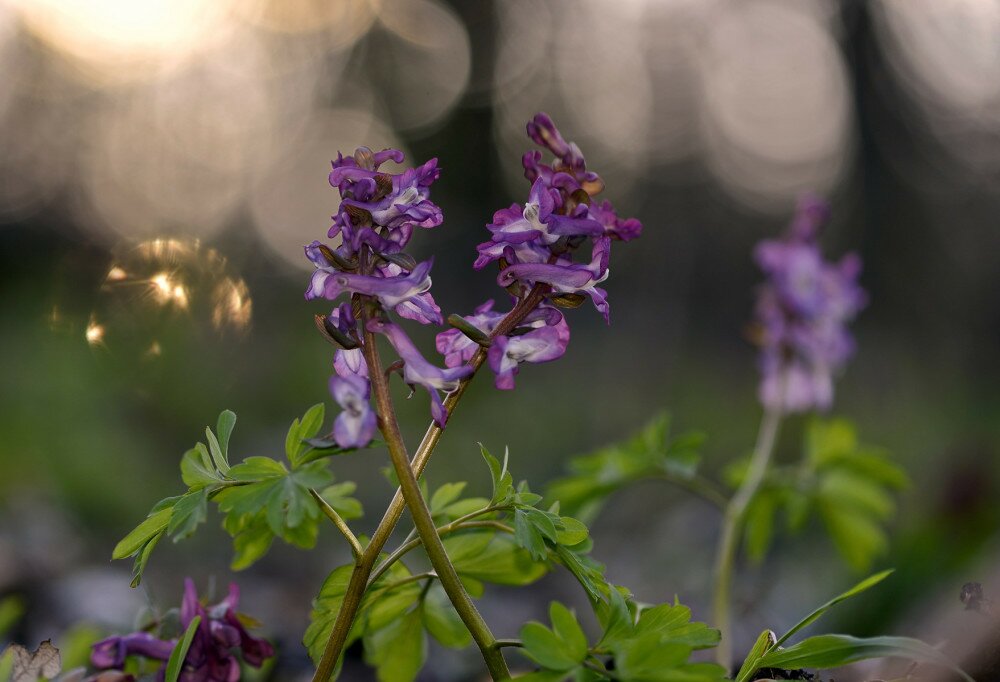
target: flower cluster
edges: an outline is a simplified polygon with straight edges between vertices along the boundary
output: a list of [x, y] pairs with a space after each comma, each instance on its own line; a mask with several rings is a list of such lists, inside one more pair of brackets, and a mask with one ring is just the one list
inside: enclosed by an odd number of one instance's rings
[[[240, 664], [235, 652], [239, 651], [247, 664], [258, 668], [275, 653], [271, 644], [265, 640], [250, 636], [238, 614], [239, 588], [231, 583], [227, 597], [217, 604], [206, 607], [199, 602], [193, 581], [187, 578], [180, 614], [181, 626], [185, 631], [196, 616], [200, 616], [201, 620], [187, 653], [180, 677], [183, 682], [235, 682], [240, 679]], [[167, 662], [178, 640], [162, 640], [145, 631], [105, 639], [93, 645], [90, 663], [99, 670], [122, 670], [129, 655]], [[165, 667], [161, 667], [157, 679], [163, 680]]]
[[857, 282], [861, 267], [860, 259], [853, 252], [835, 263], [824, 261], [817, 242], [818, 232], [828, 215], [828, 206], [816, 197], [804, 197], [784, 239], [763, 241], [755, 248], [755, 259], [768, 278], [759, 290], [755, 313], [755, 338], [761, 350], [760, 363], [762, 378], [759, 389], [760, 400], [767, 408], [787, 412], [797, 412], [830, 407], [833, 397], [833, 376], [846, 362], [855, 348], [847, 325], [865, 305], [868, 298]]
[[[304, 251], [315, 267], [305, 298], [350, 299], [316, 322], [325, 336], [338, 347], [329, 389], [343, 410], [334, 423], [333, 438], [342, 449], [362, 447], [372, 440], [378, 421], [370, 403], [371, 388], [363, 350], [366, 333], [384, 335], [401, 360], [393, 365], [412, 388], [421, 387], [429, 393], [433, 420], [443, 428], [449, 415], [442, 399], [475, 371], [477, 352], [495, 372], [497, 388], [512, 389], [520, 363], [551, 361], [564, 354], [570, 330], [557, 306], [576, 307], [589, 296], [598, 310], [608, 319], [607, 293], [596, 285], [606, 280], [611, 241], [634, 239], [642, 230], [636, 219], [620, 219], [609, 202], [595, 202], [592, 197], [603, 189], [603, 180], [588, 168], [578, 146], [564, 140], [547, 115], [539, 113], [527, 126], [529, 136], [557, 157], [549, 164], [543, 163], [541, 151], [524, 155], [525, 175], [531, 183], [527, 204], [497, 211], [488, 227], [492, 239], [478, 247], [477, 269], [499, 260], [498, 282], [515, 298], [512, 312], [494, 311], [492, 299], [466, 318], [449, 318], [454, 327], [437, 335], [437, 349], [445, 356], [445, 369], [428, 362], [400, 326], [390, 320], [389, 313], [424, 324], [443, 324], [442, 313], [430, 293], [432, 259], [418, 263], [404, 251], [417, 227], [432, 228], [442, 224], [442, 212], [430, 199], [429, 187], [441, 174], [435, 159], [397, 174], [380, 169], [387, 162], [403, 163], [403, 153], [392, 149], [375, 152], [361, 146], [352, 157], [337, 156], [329, 179], [342, 198], [328, 237], [340, 240], [336, 249], [314, 240]], [[590, 262], [576, 262], [572, 254], [590, 239]]]
[[[492, 238], [478, 246], [477, 270], [496, 260], [500, 265], [497, 282], [520, 300], [533, 290], [543, 291], [546, 300], [530, 313], [513, 333], [496, 335], [489, 347], [488, 362], [496, 375], [495, 386], [502, 389], [512, 389], [519, 364], [551, 361], [564, 354], [570, 332], [561, 312], [553, 306], [577, 306], [589, 296], [597, 310], [609, 321], [609, 308], [606, 291], [596, 286], [608, 278], [610, 247], [613, 240], [629, 241], [640, 235], [642, 227], [638, 219], [620, 219], [609, 201], [594, 201], [593, 197], [605, 188], [600, 175], [587, 169], [583, 154], [575, 143], [567, 142], [547, 115], [539, 112], [527, 126], [528, 136], [555, 156], [550, 164], [543, 163], [543, 153], [538, 150], [526, 153], [522, 159], [526, 178], [531, 184], [527, 202], [497, 211], [488, 227]], [[439, 333], [436, 345], [450, 367], [469, 360], [475, 349], [458, 329]], [[493, 311], [491, 300], [463, 321], [490, 336], [504, 315]], [[589, 240], [592, 244], [590, 262], [576, 262], [572, 255]]]

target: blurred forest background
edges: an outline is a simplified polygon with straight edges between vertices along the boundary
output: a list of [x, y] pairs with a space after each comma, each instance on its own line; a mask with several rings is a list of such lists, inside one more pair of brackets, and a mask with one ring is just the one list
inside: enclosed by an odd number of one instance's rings
[[[834, 213], [823, 239], [830, 257], [858, 250], [871, 303], [855, 327], [860, 350], [839, 384], [834, 413], [856, 421], [862, 441], [886, 447], [911, 475], [882, 565], [899, 569], [893, 580], [842, 612], [839, 629], [924, 636], [935, 619], [960, 609], [959, 588], [970, 579], [1000, 588], [1000, 353], [1000, 4], [994, 0], [452, 0], [0, 0], [0, 595], [19, 594], [28, 610], [10, 636], [32, 644], [84, 621], [103, 631], [127, 628], [144, 604], [176, 605], [184, 574], [219, 591], [231, 578], [229, 544], [215, 519], [190, 542], [160, 545], [141, 589], [129, 590], [129, 562], [109, 563], [112, 547], [158, 499], [179, 491], [178, 460], [226, 407], [240, 416], [231, 447], [234, 458], [280, 451], [289, 422], [326, 394], [332, 350], [315, 332], [311, 316], [327, 309], [302, 299], [311, 267], [300, 247], [325, 235], [339, 198], [326, 182], [330, 159], [357, 146], [401, 146], [413, 163], [437, 155], [445, 172], [433, 190], [446, 224], [414, 240], [422, 255], [435, 254], [434, 295], [444, 311], [465, 313], [497, 291], [493, 273], [470, 269], [492, 211], [527, 197], [519, 156], [530, 147], [523, 125], [537, 110], [547, 111], [607, 181], [609, 197], [646, 226], [641, 241], [617, 247], [610, 268], [611, 327], [586, 307], [570, 312], [573, 340], [561, 362], [524, 368], [514, 392], [496, 392], [486, 376], [475, 381], [427, 473], [432, 484], [461, 479], [484, 491], [489, 481], [474, 442], [510, 451], [513, 471], [539, 488], [562, 472], [566, 458], [626, 437], [661, 409], [670, 410], [675, 429], [709, 433], [703, 456], [709, 472], [750, 450], [759, 416], [754, 350], [744, 336], [759, 275], [749, 256], [754, 242], [783, 230], [799, 193], [812, 190], [829, 197]], [[717, 512], [680, 491], [650, 482], [615, 498], [595, 525], [596, 557], [647, 602], [681, 597], [705, 620]], [[738, 592], [742, 640], [783, 625], [855, 579], [818, 532], [782, 541], [765, 565], [744, 570]], [[340, 537], [325, 531], [309, 556], [282, 546], [241, 576], [245, 607], [283, 647], [285, 678], [309, 667], [298, 639], [307, 624], [309, 601], [329, 569], [349, 559]], [[577, 603], [583, 596], [569, 578], [556, 576], [530, 589], [489, 592], [481, 607], [503, 637], [555, 597]], [[356, 480], [368, 515], [357, 527], [370, 532], [392, 490], [379, 473], [386, 453], [373, 450], [335, 461], [337, 480]], [[472, 654], [437, 658], [427, 679], [455, 679], [478, 666]], [[424, 399], [415, 399], [402, 407], [407, 433], [417, 440], [429, 419]], [[779, 457], [797, 458], [803, 421], [792, 420], [782, 435]], [[413, 333], [430, 350], [432, 332]]]

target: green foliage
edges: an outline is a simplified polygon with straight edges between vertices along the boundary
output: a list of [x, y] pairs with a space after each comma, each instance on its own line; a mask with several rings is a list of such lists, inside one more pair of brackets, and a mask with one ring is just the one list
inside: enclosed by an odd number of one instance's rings
[[715, 646], [719, 640], [719, 633], [703, 624], [690, 622], [690, 610], [680, 604], [662, 604], [642, 610], [617, 589], [611, 589], [607, 602], [601, 604], [597, 611], [605, 632], [597, 644], [592, 647], [572, 611], [558, 603], [552, 603], [550, 607], [551, 629], [538, 622], [527, 623], [520, 632], [523, 653], [542, 669], [518, 679], [527, 680], [560, 680], [568, 678], [594, 680], [628, 680], [658, 682], [716, 682], [724, 679], [724, 670], [715, 664], [690, 662], [693, 650]]
[[520, 634], [524, 652], [530, 658], [544, 668], [555, 671], [569, 671], [582, 665], [589, 655], [587, 638], [572, 612], [560, 603], [552, 601], [549, 612], [552, 630], [537, 622], [529, 622], [521, 628]]
[[946, 657], [933, 647], [918, 640], [904, 637], [883, 637], [859, 638], [846, 635], [830, 634], [808, 638], [788, 648], [773, 648], [759, 660], [758, 667], [773, 667], [791, 669], [808, 667], [823, 669], [837, 667], [868, 659], [887, 657], [901, 657], [921, 662], [927, 662], [951, 669], [968, 682], [973, 682], [972, 678], [959, 669]]
[[547, 493], [550, 499], [559, 500], [565, 510], [584, 520], [592, 520], [608, 496], [633, 482], [648, 478], [666, 478], [684, 482], [693, 480], [697, 475], [700, 458], [698, 451], [705, 437], [698, 433], [688, 433], [671, 439], [669, 416], [665, 413], [658, 416], [635, 436], [625, 442], [604, 448], [593, 454], [573, 459], [569, 465], [571, 475], [551, 484]]
[[[765, 556], [774, 536], [777, 513], [784, 510], [788, 529], [794, 531], [802, 528], [811, 513], [815, 513], [823, 522], [841, 556], [855, 570], [862, 571], [868, 569], [875, 557], [884, 552], [887, 546], [887, 537], [883, 526], [896, 513], [893, 492], [906, 486], [907, 478], [901, 469], [889, 461], [881, 450], [858, 445], [854, 427], [844, 419], [823, 420], [815, 419], [807, 426], [803, 458], [795, 466], [774, 468], [749, 507], [745, 520], [745, 547], [750, 558], [759, 561]], [[745, 470], [745, 461], [729, 467], [726, 480], [735, 487], [739, 485]]]
[[763, 632], [743, 663], [736, 677], [736, 682], [749, 682], [757, 670], [763, 668], [780, 668], [785, 669], [814, 668], [823, 669], [837, 667], [863, 660], [893, 656], [931, 663], [952, 669], [964, 679], [971, 682], [971, 678], [955, 666], [949, 659], [932, 647], [918, 640], [900, 637], [859, 638], [847, 635], [830, 634], [811, 637], [787, 648], [780, 646], [789, 638], [817, 620], [834, 606], [867, 590], [884, 580], [893, 571], [883, 571], [869, 577], [820, 606], [801, 620], [779, 639], [769, 629]]
[[349, 482], [335, 484], [321, 457], [343, 451], [335, 448], [317, 448], [310, 444], [323, 424], [324, 406], [318, 403], [293, 422], [286, 437], [285, 454], [287, 464], [268, 457], [254, 456], [234, 465], [229, 464], [229, 446], [237, 415], [227, 410], [220, 414], [215, 432], [206, 427], [206, 443], [198, 443], [183, 455], [180, 465], [182, 481], [189, 487], [185, 494], [166, 498], [155, 505], [146, 518], [115, 547], [113, 559], [135, 557], [132, 586], [138, 585], [153, 549], [165, 534], [176, 542], [191, 535], [208, 519], [208, 502], [213, 501], [225, 515], [223, 526], [234, 539], [234, 557], [231, 565], [234, 570], [244, 569], [266, 554], [276, 536], [298, 547], [310, 548], [315, 545], [322, 513], [312, 493], [316, 491], [345, 519], [358, 518], [362, 512], [360, 503], [351, 496], [356, 486]]

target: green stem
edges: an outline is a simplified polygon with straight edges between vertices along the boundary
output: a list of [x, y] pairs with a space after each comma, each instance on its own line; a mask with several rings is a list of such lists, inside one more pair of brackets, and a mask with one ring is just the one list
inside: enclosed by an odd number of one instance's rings
[[497, 639], [494, 643], [494, 647], [498, 649], [503, 648], [520, 648], [524, 646], [523, 642], [518, 639]]
[[368, 313], [363, 308], [361, 318], [364, 330], [364, 352], [379, 418], [379, 427], [385, 439], [392, 463], [399, 481], [403, 497], [431, 563], [447, 595], [481, 651], [489, 672], [494, 680], [505, 680], [511, 677], [502, 653], [492, 647], [495, 638], [468, 594], [444, 547], [411, 466], [397, 421], [387, 378], [378, 353], [376, 335], [367, 329]]
[[765, 478], [771, 459], [782, 415], [779, 410], [766, 410], [763, 416], [751, 462], [744, 479], [736, 493], [725, 508], [722, 530], [717, 548], [715, 568], [714, 617], [715, 624], [723, 635], [716, 652], [717, 662], [728, 670], [732, 662], [732, 633], [730, 619], [731, 603], [731, 592], [735, 562], [745, 515]]
[[[328, 682], [342, 653], [355, 619], [370, 576], [381, 552], [396, 526], [405, 507], [401, 489], [398, 489], [351, 574], [345, 596], [316, 672], [313, 677], [313, 682]], [[491, 340], [497, 336], [509, 334], [543, 300], [545, 287], [537, 284], [501, 321], [490, 335]], [[419, 479], [444, 430], [432, 421], [414, 455], [411, 465], [414, 476]], [[445, 414], [450, 418], [473, 378], [486, 360], [487, 350], [480, 347], [469, 362], [473, 370], [444, 401]]]
[[335, 526], [342, 534], [351, 546], [352, 553], [356, 562], [360, 559], [363, 549], [360, 543], [349, 527], [346, 522], [334, 508], [314, 489], [308, 490], [325, 515], [333, 522]]

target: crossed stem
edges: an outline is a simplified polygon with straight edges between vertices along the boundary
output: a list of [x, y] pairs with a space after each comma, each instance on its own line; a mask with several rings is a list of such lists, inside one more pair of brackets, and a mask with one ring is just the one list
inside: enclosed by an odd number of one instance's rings
[[[355, 560], [355, 564], [335, 623], [312, 682], [329, 682], [345, 645], [378, 558], [408, 504], [402, 484], [395, 494], [366, 548]], [[498, 336], [507, 335], [522, 322], [526, 315], [540, 304], [548, 287], [537, 283], [501, 321], [489, 336], [491, 340]], [[407, 459], [404, 447], [399, 450], [404, 464], [403, 468], [415, 482], [421, 475], [443, 432], [441, 427], [432, 421], [411, 461]], [[473, 372], [461, 381], [457, 389], [444, 400], [445, 413], [449, 419], [472, 379], [486, 360], [487, 348], [479, 348], [470, 361]], [[496, 679], [504, 679], [510, 676], [504, 663], [502, 676], [498, 677], [491, 668], [491, 674]], [[373, 368], [369, 362], [373, 385], [381, 372]], [[377, 355], [373, 338], [370, 343], [366, 342], [366, 362], [369, 345]], [[379, 403], [379, 414], [391, 414], [395, 422], [394, 412], [385, 412]], [[397, 467], [397, 475], [402, 483], [404, 478]], [[439, 539], [437, 532], [431, 525], [432, 534]], [[390, 449], [395, 468], [396, 458]], [[498, 652], [499, 647], [491, 647], [491, 651]], [[420, 492], [417, 486], [416, 495], [419, 501]], [[380, 394], [376, 387], [376, 401]], [[403, 446], [400, 438], [398, 445]]]

